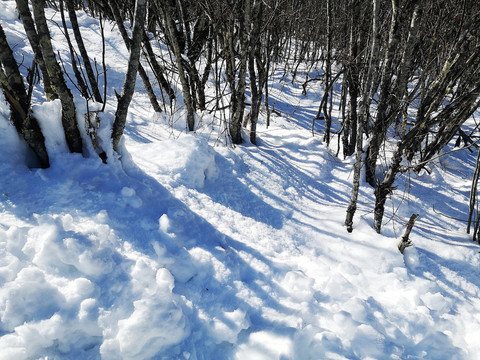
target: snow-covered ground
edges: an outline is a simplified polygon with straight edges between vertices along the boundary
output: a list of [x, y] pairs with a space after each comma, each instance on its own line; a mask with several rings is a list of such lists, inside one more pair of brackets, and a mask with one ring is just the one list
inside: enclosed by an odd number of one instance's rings
[[[259, 125], [259, 145], [225, 146], [209, 115], [205, 115], [196, 134], [185, 134], [181, 111], [173, 116], [153, 114], [140, 84], [132, 105], [120, 157], [107, 148], [115, 102], [113, 96], [102, 119], [99, 135], [110, 157], [105, 166], [97, 156], [68, 155], [60, 127], [58, 102], [42, 103], [41, 94], [36, 94], [35, 112], [45, 132], [53, 166], [48, 169], [29, 169], [26, 150], [8, 119], [8, 108], [2, 96], [0, 107], [0, 359], [267, 359], [480, 359], [480, 299], [479, 248], [465, 232], [465, 220], [474, 153], [456, 152], [436, 162], [429, 173], [398, 180], [398, 190], [386, 215], [382, 236], [372, 231], [373, 190], [363, 183], [353, 234], [346, 233], [343, 223], [350, 193], [353, 158], [336, 158], [336, 143], [326, 149], [319, 136], [313, 137], [308, 129], [319, 104], [320, 90], [313, 84], [307, 96], [301, 96], [301, 83], [280, 82], [280, 75], [272, 81], [272, 101], [283, 116], [273, 115], [271, 128]], [[17, 56], [29, 56], [28, 46], [11, 0], [0, 2], [0, 19]], [[120, 90], [127, 52], [114, 28], [107, 26], [108, 59], [113, 86]], [[407, 249], [404, 257], [396, 248], [405, 223], [413, 212], [421, 214], [410, 236], [416, 246]], [[99, 42], [97, 22], [79, 13], [79, 21], [92, 53]], [[57, 49], [65, 50], [59, 30], [51, 27]]]

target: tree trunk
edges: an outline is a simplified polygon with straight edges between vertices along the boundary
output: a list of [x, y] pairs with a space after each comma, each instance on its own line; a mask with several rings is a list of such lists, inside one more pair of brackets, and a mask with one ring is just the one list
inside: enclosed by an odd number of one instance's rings
[[347, 117], [344, 123], [344, 132], [342, 141], [343, 145], [343, 152], [345, 158], [353, 154], [355, 150], [357, 135], [357, 122], [358, 118], [357, 114], [359, 86], [358, 65], [358, 24], [357, 24], [360, 14], [358, 1], [353, 1], [352, 5], [349, 46], [349, 59], [348, 68], [345, 75], [346, 84], [348, 89], [349, 95], [347, 110]]
[[16, 0], [17, 8], [30, 44], [35, 55], [35, 60], [39, 66], [42, 74], [43, 82], [43, 87], [46, 97], [48, 101], [53, 100], [58, 98], [58, 97], [53, 88], [40, 48], [38, 36], [32, 16], [30, 12], [27, 0]]
[[18, 133], [23, 137], [27, 144], [34, 152], [42, 168], [49, 168], [49, 159], [45, 144], [44, 137], [37, 121], [30, 113], [30, 105], [28, 96], [25, 88], [24, 83], [11, 49], [7, 42], [3, 28], [0, 23], [0, 63], [4, 68], [6, 73], [4, 73], [0, 65], [0, 86], [11, 109], [11, 119]]
[[372, 187], [376, 187], [376, 165], [379, 152], [381, 145], [385, 139], [387, 128], [387, 121], [389, 121], [387, 113], [391, 104], [388, 102], [391, 89], [391, 82], [394, 74], [393, 61], [398, 49], [399, 39], [399, 11], [397, 3], [398, 0], [392, 0], [392, 13], [389, 33], [389, 37], [387, 49], [384, 60], [384, 65], [380, 82], [378, 106], [377, 107], [377, 115], [375, 123], [371, 132], [371, 138], [365, 161], [366, 180]]
[[[375, 172], [378, 155], [381, 145], [385, 140], [387, 131], [390, 126], [399, 116], [402, 111], [402, 102], [408, 102], [404, 99], [407, 94], [407, 84], [412, 71], [411, 66], [413, 59], [413, 52], [419, 38], [419, 25], [420, 5], [419, 0], [413, 0], [405, 8], [400, 8], [396, 0], [392, 0], [392, 16], [388, 47], [380, 87], [380, 97], [378, 103], [377, 118], [371, 133], [372, 137], [366, 161], [366, 173], [367, 181], [371, 186], [375, 186]], [[402, 23], [410, 20], [409, 29], [407, 38], [405, 42], [402, 46], [403, 50], [399, 66], [395, 70], [394, 63], [394, 58], [399, 51], [398, 49], [401, 44], [401, 34], [400, 27]]]
[[88, 88], [84, 81], [83, 76], [79, 69], [77, 64], [75, 51], [71, 42], [70, 36], [68, 32], [68, 28], [65, 20], [64, 11], [63, 0], [59, 0], [59, 8], [61, 16], [65, 38], [67, 42], [68, 47], [69, 47], [71, 63], [73, 72], [74, 72], [75, 78], [77, 82], [77, 87], [82, 95], [85, 99], [89, 99], [90, 97]]
[[142, 39], [144, 29], [146, 10], [146, 0], [136, 0], [135, 5], [135, 14], [128, 66], [122, 93], [118, 102], [112, 133], [113, 150], [118, 152], [118, 146], [125, 127], [128, 108], [134, 93], [137, 72], [139, 67]]
[[85, 69], [86, 74], [89, 81], [94, 98], [96, 102], [102, 103], [103, 101], [102, 97], [100, 93], [97, 80], [90, 62], [90, 60], [83, 41], [78, 24], [74, 6], [74, 0], [65, 0], [72, 28], [76, 42], [82, 58]]
[[330, 143], [330, 137], [331, 125], [332, 121], [328, 107], [329, 102], [328, 100], [331, 87], [330, 83], [331, 79], [331, 72], [332, 38], [332, 0], [327, 0], [326, 7], [327, 5], [327, 47], [326, 51], [325, 72], [325, 92], [322, 100], [323, 108], [322, 110], [324, 115], [325, 121], [325, 126], [324, 141], [328, 147]]
[[[252, 144], [256, 144], [256, 129], [262, 101], [263, 91], [264, 85], [266, 81], [266, 76], [265, 65], [262, 61], [261, 50], [261, 24], [263, 12], [263, 3], [259, 2], [254, 6], [251, 17], [252, 29], [249, 50], [249, 78], [252, 98], [250, 124], [251, 122], [250, 135], [250, 140]], [[254, 69], [256, 64], [257, 70]]]
[[62, 123], [64, 130], [67, 144], [71, 152], [82, 153], [82, 139], [77, 125], [75, 105], [71, 91], [67, 86], [61, 69], [58, 63], [50, 41], [50, 35], [47, 24], [44, 11], [45, 4], [45, 0], [32, 0], [33, 13], [37, 29], [40, 48], [50, 79], [55, 88], [61, 102], [62, 108]]
[[471, 233], [470, 232], [472, 218], [475, 208], [476, 199], [477, 195], [478, 183], [480, 175], [480, 150], [479, 148], [476, 161], [475, 170], [473, 175], [470, 193], [469, 200], [469, 212], [467, 226], [467, 234]]
[[206, 104], [205, 87], [210, 75], [212, 70], [213, 56], [213, 39], [211, 34], [207, 44], [207, 54], [206, 59], [207, 63], [204, 69], [202, 77], [200, 83], [201, 83], [199, 89], [201, 90], [198, 94], [198, 99], [200, 108], [204, 110], [206, 108]]
[[419, 214], [412, 214], [407, 224], [405, 232], [401, 240], [398, 245], [399, 252], [400, 251], [403, 255], [406, 248], [412, 246], [412, 243], [410, 239], [409, 241], [409, 236], [415, 222], [419, 216]]
[[146, 52], [152, 69], [158, 82], [169, 98], [171, 102], [176, 98], [174, 91], [171, 86], [166, 79], [164, 75], [164, 71], [156, 59], [156, 58], [154, 53], [147, 35], [144, 33], [143, 40], [144, 48]]
[[269, 33], [267, 36], [267, 41], [266, 50], [267, 54], [266, 65], [265, 73], [266, 79], [264, 86], [264, 101], [266, 113], [266, 124], [267, 130], [270, 125], [271, 116], [271, 112], [269, 106], [269, 84], [268, 79], [270, 75], [270, 66], [272, 58], [271, 40], [271, 36]]
[[[155, 95], [149, 79], [147, 73], [139, 61], [138, 68], [138, 72], [144, 84], [145, 89], [149, 98], [151, 104], [155, 112], [162, 112], [162, 110]], [[132, 41], [128, 35], [126, 31], [118, 8], [118, 4], [114, 1], [109, 3], [116, 23], [121, 35], [128, 50], [130, 51], [132, 45]]]
[[360, 178], [362, 165], [363, 151], [363, 137], [364, 127], [369, 114], [370, 102], [371, 102], [372, 84], [374, 72], [376, 65], [378, 41], [379, 9], [379, 0], [372, 0], [373, 9], [372, 30], [372, 40], [369, 63], [360, 106], [360, 112], [357, 124], [356, 157], [354, 167], [354, 171], [351, 197], [347, 212], [345, 223], [348, 232], [353, 232], [353, 218], [357, 208], [357, 203], [360, 185]]
[[402, 142], [399, 142], [396, 149], [390, 164], [389, 169], [385, 177], [382, 182], [377, 183], [375, 190], [375, 199], [374, 218], [374, 222], [373, 227], [376, 232], [380, 234], [383, 217], [386, 199], [388, 195], [393, 191], [393, 184], [395, 180], [400, 167], [400, 165], [402, 158], [402, 154], [404, 147]]
[[170, 1], [166, 4], [163, 5], [159, 0], [156, 0], [157, 8], [161, 9], [166, 26], [166, 33], [170, 44], [173, 48], [173, 50], [176, 60], [176, 64], [178, 71], [184, 99], [184, 103], [187, 111], [187, 126], [189, 131], [194, 131], [195, 127], [195, 112], [194, 101], [192, 98], [192, 94], [189, 82], [186, 75], [187, 73], [182, 55], [181, 39], [178, 38], [176, 27], [171, 14], [175, 11], [175, 4]]
[[[251, 0], [245, 0], [239, 28], [240, 47], [239, 52], [240, 50], [239, 58], [240, 62], [238, 72], [236, 77], [238, 80], [236, 86], [232, 89], [232, 93], [235, 97], [232, 101], [232, 110], [230, 125], [230, 134], [233, 144], [239, 144], [243, 142], [242, 134], [241, 131], [245, 105], [246, 76], [247, 72], [248, 52], [249, 30], [251, 23]], [[231, 55], [233, 55], [235, 51], [231, 51]]]

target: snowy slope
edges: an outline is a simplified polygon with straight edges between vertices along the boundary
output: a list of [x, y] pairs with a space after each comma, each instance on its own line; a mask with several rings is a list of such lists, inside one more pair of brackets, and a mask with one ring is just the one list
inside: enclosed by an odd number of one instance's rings
[[[108, 166], [95, 156], [67, 155], [56, 103], [43, 104], [39, 93], [35, 110], [45, 132], [52, 161], [51, 169], [28, 169], [26, 150], [8, 121], [8, 107], [0, 100], [0, 317], [0, 359], [410, 359], [478, 359], [480, 351], [480, 289], [478, 248], [465, 233], [465, 224], [452, 218], [465, 218], [473, 154], [457, 152], [437, 162], [431, 173], [398, 181], [399, 190], [394, 198], [395, 215], [388, 209], [382, 236], [371, 230], [373, 191], [364, 183], [353, 233], [348, 234], [342, 224], [349, 198], [353, 160], [336, 158], [336, 144], [328, 149], [308, 131], [311, 114], [315, 114], [320, 91], [313, 86], [307, 97], [301, 96], [301, 85], [276, 79], [272, 86], [272, 100], [283, 116], [275, 116], [269, 129], [260, 123], [258, 148], [247, 143], [235, 148], [224, 146], [206, 114], [197, 134], [184, 134], [181, 109], [173, 116], [152, 114], [140, 85], [131, 107], [121, 157], [109, 150]], [[126, 52], [114, 28], [107, 35], [113, 86], [120, 88]], [[13, 1], [1, 1], [0, 17], [10, 39], [27, 51], [21, 24], [16, 20]], [[412, 212], [421, 214], [410, 236], [415, 245], [402, 256], [396, 247], [405, 223]], [[112, 97], [98, 134], [108, 145], [109, 123], [116, 103]], [[97, 45], [96, 22], [83, 15], [84, 36]], [[404, 186], [410, 193], [402, 196]]]

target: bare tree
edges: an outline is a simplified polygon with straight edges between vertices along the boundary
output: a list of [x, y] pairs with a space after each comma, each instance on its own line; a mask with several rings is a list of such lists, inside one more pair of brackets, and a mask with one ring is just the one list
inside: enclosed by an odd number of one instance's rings
[[45, 168], [49, 167], [49, 157], [45, 145], [44, 137], [37, 121], [30, 111], [30, 103], [24, 83], [11, 49], [7, 41], [3, 28], [0, 23], [0, 63], [4, 69], [0, 68], [0, 86], [11, 109], [11, 119], [17, 131], [24, 139], [27, 144], [33, 151], [37, 157], [41, 167]]
[[372, 10], [373, 15], [372, 22], [371, 45], [368, 70], [367, 71], [366, 79], [360, 104], [360, 112], [357, 124], [356, 157], [354, 166], [353, 183], [350, 202], [347, 211], [345, 223], [348, 232], [352, 232], [353, 228], [353, 218], [357, 208], [357, 203], [360, 185], [360, 181], [363, 153], [363, 135], [366, 122], [368, 118], [373, 88], [372, 83], [375, 69], [378, 45], [378, 38], [377, 38], [379, 23], [379, 0], [372, 0]]
[[43, 89], [45, 93], [47, 100], [52, 100], [58, 98], [58, 97], [54, 90], [53, 90], [49, 75], [40, 49], [40, 45], [37, 32], [34, 21], [30, 12], [27, 0], [16, 0], [17, 8], [30, 44], [35, 55], [35, 62], [39, 65], [41, 72], [43, 80]]
[[77, 126], [76, 114], [76, 110], [72, 94], [70, 90], [67, 86], [61, 69], [55, 56], [50, 39], [50, 35], [44, 12], [45, 4], [45, 0], [32, 0], [33, 13], [38, 35], [39, 46], [48, 74], [62, 105], [62, 123], [64, 130], [67, 144], [71, 152], [82, 153], [82, 141], [79, 130]]
[[[124, 26], [124, 20], [120, 12], [118, 4], [116, 1], [110, 1], [109, 4], [114, 18], [121, 35], [128, 50], [131, 51], [132, 41], [129, 36]], [[138, 73], [142, 80], [151, 104], [155, 112], [161, 112], [162, 110], [158, 102], [158, 100], [155, 94], [146, 71], [143, 67], [139, 61], [138, 68]]]
[[175, 56], [175, 60], [182, 89], [183, 96], [187, 114], [187, 125], [189, 131], [193, 131], [195, 127], [195, 108], [194, 93], [191, 89], [191, 84], [188, 80], [187, 75], [187, 68], [188, 66], [183, 56], [184, 55], [182, 50], [184, 42], [182, 35], [183, 34], [178, 31], [172, 15], [176, 10], [176, 6], [174, 0], [163, 1], [155, 0], [155, 4], [158, 10], [161, 14], [162, 18], [165, 23], [165, 32], [166, 36]]
[[140, 61], [140, 57], [145, 20], [146, 10], [146, 0], [135, 0], [135, 12], [131, 45], [127, 71], [125, 78], [122, 94], [119, 96], [112, 132], [112, 137], [113, 149], [117, 152], [119, 143], [124, 131], [129, 106], [135, 89], [136, 77]]
[[61, 16], [64, 31], [64, 35], [68, 45], [70, 53], [70, 58], [72, 67], [75, 77], [77, 84], [78, 89], [79, 89], [82, 96], [86, 99], [90, 98], [89, 90], [84, 80], [83, 74], [80, 70], [77, 63], [77, 57], [72, 43], [69, 34], [64, 12], [64, 5], [63, 0], [59, 0], [59, 8]]
[[82, 38], [77, 19], [75, 9], [75, 5], [73, 0], [65, 0], [67, 7], [70, 21], [74, 36], [79, 50], [87, 76], [93, 96], [96, 102], [102, 103], [104, 101], [100, 93], [97, 80], [94, 72], [86, 49]]

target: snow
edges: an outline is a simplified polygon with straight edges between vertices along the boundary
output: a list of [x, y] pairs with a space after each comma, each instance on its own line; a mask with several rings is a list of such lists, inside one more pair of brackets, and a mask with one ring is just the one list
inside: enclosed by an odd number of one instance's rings
[[[335, 155], [336, 143], [327, 149], [318, 136], [311, 137], [309, 114], [315, 114], [321, 89], [309, 88], [307, 96], [301, 96], [301, 84], [275, 78], [271, 102], [284, 116], [273, 116], [270, 129], [260, 119], [258, 148], [248, 143], [234, 148], [222, 145], [211, 130], [207, 114], [195, 134], [186, 134], [166, 116], [149, 113], [145, 94], [140, 87], [134, 98], [119, 156], [108, 145], [115, 100], [112, 93], [98, 135], [110, 161], [105, 166], [92, 150], [84, 155], [67, 153], [61, 129], [59, 103], [45, 101], [37, 94], [34, 111], [43, 129], [53, 165], [48, 169], [29, 168], [32, 157], [8, 120], [8, 108], [3, 98], [0, 102], [0, 304], [0, 359], [441, 359], [479, 359], [480, 347], [480, 288], [478, 248], [465, 233], [465, 224], [454, 218], [465, 218], [473, 154], [458, 152], [435, 164], [433, 171], [410, 179], [408, 196], [398, 191], [386, 216], [382, 236], [372, 231], [373, 190], [363, 182], [352, 234], [348, 234], [343, 225], [352, 179], [352, 157], [343, 160]], [[110, 66], [115, 69], [112, 86], [121, 87], [122, 78], [119, 74], [127, 58], [118, 33], [107, 31]], [[1, 1], [0, 17], [9, 39], [23, 32], [14, 12], [14, 1]], [[402, 256], [396, 247], [406, 222], [413, 211], [420, 214], [410, 236], [414, 244]], [[87, 42], [98, 45], [97, 22], [78, 12]], [[396, 184], [402, 189], [406, 180], [401, 177]], [[179, 110], [174, 121], [182, 121]]]

